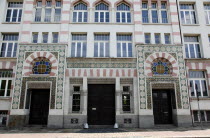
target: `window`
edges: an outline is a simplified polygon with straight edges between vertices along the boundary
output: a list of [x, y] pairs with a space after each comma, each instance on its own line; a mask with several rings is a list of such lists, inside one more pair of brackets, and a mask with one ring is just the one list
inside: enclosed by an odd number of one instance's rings
[[130, 6], [126, 5], [125, 3], [121, 3], [121, 4], [117, 6], [116, 18], [116, 22], [121, 23], [131, 23], [131, 17]]
[[185, 36], [184, 39], [185, 46], [186, 58], [201, 58], [201, 54], [199, 40], [198, 36]]
[[109, 22], [109, 6], [104, 3], [99, 3], [101, 4], [96, 5], [95, 10], [95, 22]]
[[87, 22], [88, 16], [87, 7], [88, 6], [83, 3], [79, 3], [74, 6], [73, 18], [73, 22]]
[[[57, 0], [55, 3], [55, 6], [52, 5], [52, 1], [50, 0], [46, 0], [44, 7], [44, 9], [42, 6], [42, 1], [37, 1], [36, 3], [35, 18], [35, 22], [60, 22], [61, 18], [61, 1]], [[42, 12], [42, 8], [44, 11], [45, 12]]]
[[204, 71], [189, 71], [189, 76], [190, 88], [190, 92], [192, 97], [201, 96], [201, 97], [208, 96], [207, 85], [206, 75]]
[[149, 23], [149, 19], [148, 8], [148, 3], [144, 3], [146, 2], [142, 3], [142, 19], [143, 23]]
[[48, 33], [43, 33], [42, 36], [42, 43], [48, 43]]
[[17, 48], [18, 44], [18, 36], [19, 38], [18, 34], [3, 34], [3, 40], [0, 53], [0, 57], [16, 57]]
[[145, 33], [145, 42], [146, 44], [150, 44], [151, 42], [151, 34], [149, 33]]
[[130, 104], [131, 96], [130, 92], [131, 94], [130, 90], [130, 86], [123, 86], [122, 99], [122, 105], [123, 111], [128, 112], [132, 111], [130, 109]]
[[38, 43], [38, 33], [33, 33], [32, 36], [32, 43]]
[[108, 57], [110, 56], [110, 52], [109, 39], [109, 35], [107, 34], [95, 34], [94, 39], [95, 43], [94, 41], [94, 57]]
[[21, 22], [22, 10], [23, 6], [23, 2], [9, 2], [8, 5], [6, 17], [6, 22]]
[[182, 24], [196, 24], [196, 18], [195, 13], [194, 4], [180, 4], [180, 11]]
[[163, 58], [158, 58], [154, 60], [152, 64], [152, 71], [153, 75], [170, 75], [172, 73], [173, 69], [172, 70], [172, 65], [167, 59]]
[[75, 112], [79, 112], [80, 110], [80, 86], [74, 86], [73, 89], [73, 94], [72, 107], [72, 111]]
[[38, 58], [36, 58], [33, 62], [33, 70], [32, 68], [33, 74], [50, 74], [51, 70], [51, 64], [49, 60], [49, 59], [42, 57]]
[[71, 57], [86, 57], [87, 47], [87, 35], [85, 34], [73, 34], [72, 37], [71, 53]]
[[168, 23], [168, 19], [167, 10], [167, 6], [166, 2], [161, 2], [161, 17], [162, 23]]
[[152, 23], [158, 23], [158, 17], [157, 4], [158, 3], [154, 2], [153, 1], [151, 11], [152, 19]]
[[165, 44], [171, 44], [170, 35], [171, 34], [164, 34], [165, 40]]
[[193, 121], [196, 122], [200, 122], [202, 119], [202, 122], [209, 122], [210, 120], [210, 111], [206, 111], [200, 110], [202, 111], [195, 111], [194, 109], [193, 114]]
[[210, 4], [204, 4], [205, 16], [206, 20], [206, 24], [210, 24]]
[[11, 70], [0, 70], [0, 97], [6, 97], [10, 96], [11, 90], [12, 90], [11, 87], [12, 83], [13, 71]]
[[7, 117], [8, 111], [0, 110], [0, 128], [2, 126], [6, 126], [7, 122]]
[[58, 33], [52, 33], [52, 43], [58, 43], [59, 35]]
[[118, 34], [117, 37], [117, 57], [132, 57], [132, 35], [120, 34]]
[[159, 33], [157, 34], [156, 32], [155, 37], [155, 44], [160, 44], [161, 42], [160, 34]]
[[55, 9], [55, 13], [54, 20], [56, 22], [60, 22], [61, 18], [61, 1], [56, 1]]

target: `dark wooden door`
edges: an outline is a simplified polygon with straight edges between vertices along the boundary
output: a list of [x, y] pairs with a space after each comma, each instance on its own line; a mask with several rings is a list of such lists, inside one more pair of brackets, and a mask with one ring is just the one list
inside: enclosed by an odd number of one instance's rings
[[172, 112], [171, 95], [170, 90], [153, 90], [153, 106], [154, 120], [155, 124], [172, 124]]
[[115, 121], [115, 85], [88, 85], [88, 124], [91, 125], [114, 125]]
[[49, 102], [50, 90], [46, 89], [41, 89], [43, 90], [38, 89], [36, 90], [32, 90], [31, 101], [30, 109], [30, 113], [29, 124], [42, 125], [47, 125], [49, 109]]

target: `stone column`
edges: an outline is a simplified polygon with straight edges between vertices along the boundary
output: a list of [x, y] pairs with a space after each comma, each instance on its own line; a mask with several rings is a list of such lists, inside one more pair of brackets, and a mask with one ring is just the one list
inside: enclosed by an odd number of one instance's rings
[[116, 105], [115, 103], [116, 108], [115, 106], [116, 111], [116, 115], [119, 115], [120, 113], [120, 108], [121, 110], [120, 103], [120, 78], [118, 78], [120, 77], [116, 78], [116, 86], [115, 90], [116, 88], [115, 97], [115, 101]]

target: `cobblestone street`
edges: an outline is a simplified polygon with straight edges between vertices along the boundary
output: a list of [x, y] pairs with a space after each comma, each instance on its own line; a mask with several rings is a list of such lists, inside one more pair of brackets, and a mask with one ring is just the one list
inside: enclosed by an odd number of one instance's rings
[[3, 129], [0, 130], [0, 138], [129, 138], [150, 137], [210, 137], [210, 127], [204, 127], [203, 131], [200, 127], [179, 128], [173, 127], [175, 128], [164, 128], [144, 129], [139, 129], [135, 128], [131, 129], [53, 129], [39, 128], [35, 128], [31, 128], [13, 129], [9, 130]]

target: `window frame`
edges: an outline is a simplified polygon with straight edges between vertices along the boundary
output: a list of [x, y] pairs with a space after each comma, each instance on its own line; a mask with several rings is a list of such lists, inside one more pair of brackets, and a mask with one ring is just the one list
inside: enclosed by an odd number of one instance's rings
[[[88, 8], [87, 4], [83, 3], [84, 2], [80, 2], [76, 4], [73, 6], [72, 18], [72, 22], [75, 23], [87, 23], [88, 21]], [[82, 9], [78, 10], [75, 10], [75, 6], [79, 5], [77, 4], [82, 4], [86, 6], [87, 9], [86, 10]], [[85, 18], [85, 13], [87, 16], [86, 20]], [[80, 15], [83, 15], [81, 16], [82, 18], [79, 18]], [[76, 14], [76, 19], [75, 16], [75, 12]], [[81, 21], [79, 20], [81, 19]]]
[[[82, 89], [81, 91], [82, 87], [81, 85], [73, 85], [72, 88], [73, 86], [72, 91], [72, 113], [79, 113], [81, 110], [81, 93]], [[77, 100], [78, 101], [79, 100], [79, 105], [74, 105], [74, 101]], [[79, 87], [80, 89], [80, 91], [74, 91], [75, 86], [76, 87]], [[73, 107], [79, 107], [79, 110], [78, 111], [74, 110], [75, 108]], [[74, 98], [75, 95], [79, 96], [79, 99], [75, 99]]]
[[[103, 2], [98, 3], [97, 5], [95, 5], [94, 20], [95, 23], [109, 23], [110, 21], [110, 14], [109, 7], [110, 9], [109, 5]], [[100, 10], [102, 9], [98, 10], [96, 9], [98, 5], [99, 6], [101, 4], [103, 4], [107, 6], [108, 8], [108, 10]], [[101, 20], [101, 16], [102, 12], [104, 14], [102, 19], [104, 20], [102, 22]], [[96, 12], [98, 15], [96, 19]], [[106, 17], [107, 15], [108, 13], [108, 18]]]
[[[6, 22], [9, 22], [7, 23], [11, 22], [15, 23], [13, 22], [20, 23], [22, 19], [23, 9], [23, 2], [17, 2], [13, 1], [15, 2], [11, 1], [13, 2], [8, 1], [7, 6], [6, 14], [5, 21]], [[11, 3], [22, 3], [22, 7], [9, 7], [10, 2]], [[13, 19], [14, 14], [13, 16], [14, 10], [17, 10], [17, 15], [14, 17], [16, 17], [16, 21], [12, 21]], [[11, 14], [9, 18], [11, 19], [8, 21], [7, 20], [7, 18], [8, 10], [11, 10]]]
[[[110, 57], [110, 34], [94, 34], [94, 53], [94, 57], [98, 57], [103, 58], [103, 57], [105, 58]], [[101, 40], [96, 40], [95, 38], [97, 35], [101, 35], [103, 37], [108, 37], [108, 40], [102, 40], [103, 39], [105, 38], [102, 38]], [[101, 52], [101, 44], [103, 44], [103, 55]], [[108, 50], [107, 52], [107, 48], [108, 46]], [[95, 50], [97, 49], [97, 53]], [[96, 47], [97, 45], [97, 48]]]
[[[189, 89], [190, 97], [197, 97], [197, 96], [195, 81], [199, 81], [201, 93], [202, 94], [198, 97], [208, 97], [209, 95], [208, 84], [208, 80], [207, 75], [205, 71], [202, 71], [204, 75], [204, 78], [190, 78], [190, 75], [188, 78], [189, 85]], [[206, 90], [207, 94], [207, 96], [203, 96], [203, 92], [202, 81], [205, 81]], [[193, 84], [194, 96], [192, 96], [191, 87], [190, 83], [192, 80]], [[199, 70], [189, 70], [188, 74], [189, 73], [195, 71], [201, 71]]]
[[[145, 44], [151, 44], [151, 33], [146, 33], [144, 34]], [[145, 36], [149, 36], [149, 40], [147, 37]], [[149, 41], [149, 43], [146, 42]]]
[[[180, 13], [179, 11], [180, 14], [181, 24], [188, 25], [195, 24], [199, 24], [198, 23], [195, 7], [196, 7], [195, 3], [189, 3], [185, 4], [181, 3], [180, 5], [179, 3], [179, 9]], [[187, 5], [188, 6], [192, 5], [193, 7], [193, 9], [181, 9], [181, 5], [185, 5], [186, 6]], [[186, 13], [187, 12], [189, 12], [189, 17], [190, 23], [187, 22]], [[182, 19], [182, 12], [183, 14], [183, 18], [185, 19]], [[192, 12], [194, 15], [194, 16], [193, 18], [192, 16]], [[194, 23], [192, 22], [194, 21]], [[194, 20], [193, 19], [194, 17]]]
[[[205, 121], [202, 120], [202, 122], [207, 122], [207, 123], [210, 122], [210, 118], [209, 119], [207, 118], [207, 112], [210, 112], [209, 110], [201, 110], [199, 111], [199, 110], [194, 110], [192, 111], [193, 115], [192, 116], [193, 116], [193, 122], [197, 123], [201, 121], [201, 118], [200, 117], [201, 117], [201, 115], [199, 115], [199, 112], [204, 112]], [[196, 115], [198, 119], [198, 121], [195, 121], [194, 115], [195, 116], [195, 112], [197, 112], [197, 115]], [[209, 121], [208, 121], [209, 120]]]
[[[130, 5], [129, 5], [124, 2], [121, 3], [116, 6], [116, 23], [130, 23], [132, 22], [132, 18], [131, 15], [132, 16], [131, 12], [131, 8]], [[118, 6], [124, 5], [123, 4], [129, 7], [129, 10], [121, 10], [123, 9], [119, 10], [118, 11]], [[125, 15], [125, 22], [123, 22], [123, 18], [122, 17], [124, 13]], [[119, 15], [119, 20], [121, 21], [118, 22], [118, 13]], [[130, 15], [130, 20], [128, 17], [128, 13]]]
[[[199, 36], [184, 36], [184, 40], [185, 38], [186, 37], [197, 37], [198, 41], [199, 42], [185, 42], [185, 39], [184, 42], [185, 50], [186, 58], [192, 58], [192, 54], [191, 51], [190, 46], [193, 46], [194, 51], [195, 55], [194, 59], [195, 58], [202, 58], [202, 55], [200, 43], [200, 37]], [[198, 45], [199, 49], [200, 52], [196, 51], [196, 45]], [[199, 54], [201, 55], [198, 55]]]
[[[133, 35], [131, 34], [117, 34], [117, 36], [118, 38], [118, 35], [121, 36], [127, 37], [125, 36], [130, 37], [131, 37], [131, 40], [127, 41], [129, 40], [124, 41], [122, 40], [117, 40], [117, 46], [116, 44], [117, 49], [116, 47], [117, 51], [117, 57], [120, 58], [129, 58], [133, 57], [133, 53], [134, 55], [133, 50]], [[131, 51], [130, 51], [129, 50], [129, 44], [131, 44]], [[124, 53], [123, 47], [126, 46], [126, 50]], [[120, 46], [120, 52], [119, 50], [118, 46], [119, 47]], [[129, 55], [129, 51], [130, 52], [131, 52], [130, 54], [132, 55]], [[120, 45], [118, 45], [119, 43]], [[125, 57], [124, 55], [125, 53]]]
[[[0, 72], [3, 71], [8, 71], [12, 72], [8, 75], [10, 76], [7, 76], [8, 74], [7, 75], [2, 77], [1, 75], [0, 78], [0, 91], [1, 89], [2, 81], [6, 81], [6, 83], [4, 91], [4, 96], [0, 96], [1, 97], [10, 97], [11, 95], [12, 90], [13, 78], [13, 70], [9, 69], [5, 69], [7, 70], [0, 70]], [[10, 88], [9, 91], [10, 89], [9, 94], [8, 96], [8, 87], [10, 81]]]
[[[70, 53], [70, 57], [83, 57], [87, 57], [87, 35], [88, 34], [71, 34], [71, 44]], [[84, 37], [83, 35], [85, 35], [86, 37], [86, 39], [84, 40], [73, 40], [73, 35], [80, 35]], [[78, 43], [82, 44], [79, 46], [81, 46], [80, 51], [80, 56], [78, 56]], [[73, 43], [75, 43], [74, 48], [75, 51], [74, 52], [71, 50], [73, 50], [72, 46], [73, 48]], [[86, 48], [84, 52], [84, 46], [85, 44], [85, 48]], [[74, 56], [72, 54], [74, 53]]]

